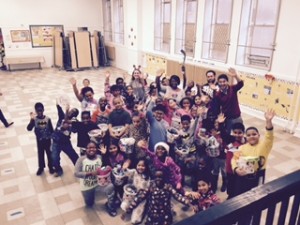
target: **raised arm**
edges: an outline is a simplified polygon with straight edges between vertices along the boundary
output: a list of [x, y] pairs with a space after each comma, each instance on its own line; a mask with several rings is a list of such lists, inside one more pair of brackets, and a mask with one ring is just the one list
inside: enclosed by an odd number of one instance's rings
[[269, 109], [265, 112], [264, 116], [265, 116], [266, 125], [266, 129], [268, 130], [272, 130], [273, 128], [273, 126], [272, 121], [275, 115], [275, 111], [273, 109]]
[[236, 70], [234, 68], [230, 67], [228, 70], [228, 75], [231, 76], [231, 77], [236, 79], [238, 83], [239, 82], [242, 81]]
[[83, 96], [82, 95], [79, 91], [77, 87], [76, 80], [76, 79], [72, 77], [70, 80], [70, 82], [73, 88], [73, 91], [77, 99], [81, 102], [83, 100]]
[[[265, 159], [267, 158], [273, 146], [274, 138], [273, 126], [272, 121], [275, 115], [275, 111], [273, 109], [269, 109], [264, 113], [266, 124], [266, 131], [265, 136], [263, 142], [263, 146], [261, 150], [260, 155], [265, 157]], [[263, 162], [262, 164], [264, 164]], [[265, 165], [264, 166], [265, 168]]]
[[28, 125], [27, 126], [27, 130], [30, 131], [34, 128], [35, 124], [35, 120], [36, 114], [32, 112], [30, 114], [30, 121]]
[[187, 80], [186, 73], [186, 69], [184, 65], [182, 65], [181, 70], [183, 77], [183, 89], [187, 88], [186, 87]]
[[201, 86], [200, 84], [196, 83], [197, 92], [197, 96], [201, 96], [202, 95]]
[[164, 71], [165, 70], [161, 69], [157, 71], [156, 74], [156, 79], [155, 80], [157, 88], [158, 94], [161, 90], [161, 78], [164, 72]]
[[106, 71], [105, 77], [104, 90], [104, 94], [106, 98], [110, 98], [111, 95], [110, 90], [110, 72], [108, 71]]

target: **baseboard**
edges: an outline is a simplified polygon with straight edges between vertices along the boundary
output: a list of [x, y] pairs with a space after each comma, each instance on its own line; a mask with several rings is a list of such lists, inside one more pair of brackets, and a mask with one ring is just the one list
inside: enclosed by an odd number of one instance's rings
[[294, 136], [300, 138], [300, 126], [298, 125], [295, 130], [294, 132]]
[[[275, 117], [272, 122], [273, 122], [274, 125], [282, 127], [285, 131], [290, 133], [293, 134], [295, 135], [293, 136], [297, 136], [296, 133], [297, 133], [296, 131], [298, 130], [298, 137], [300, 137], [300, 128], [298, 125], [295, 131], [292, 128], [292, 122], [285, 119], [279, 117]], [[254, 109], [246, 106], [240, 105], [241, 112], [247, 114], [260, 119], [264, 120], [264, 112], [259, 110]]]

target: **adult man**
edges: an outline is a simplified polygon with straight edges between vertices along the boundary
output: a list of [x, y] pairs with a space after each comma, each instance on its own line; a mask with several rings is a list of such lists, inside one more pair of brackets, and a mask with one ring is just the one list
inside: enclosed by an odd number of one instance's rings
[[228, 133], [231, 131], [231, 128], [234, 123], [238, 122], [243, 123], [241, 116], [241, 113], [238, 100], [237, 93], [244, 85], [243, 79], [242, 81], [234, 68], [229, 68], [229, 72], [228, 75], [234, 78], [238, 82], [234, 85], [229, 85], [228, 78], [229, 77], [225, 74], [223, 74], [219, 75], [218, 80], [219, 90], [215, 95], [216, 103], [217, 103], [220, 110], [225, 115], [226, 119], [225, 124], [226, 122], [226, 129]]
[[216, 81], [216, 72], [212, 70], [208, 70], [206, 73], [207, 81], [207, 83], [202, 86], [202, 92], [204, 95], [208, 95], [212, 100], [215, 92], [219, 90], [219, 87], [217, 82]]

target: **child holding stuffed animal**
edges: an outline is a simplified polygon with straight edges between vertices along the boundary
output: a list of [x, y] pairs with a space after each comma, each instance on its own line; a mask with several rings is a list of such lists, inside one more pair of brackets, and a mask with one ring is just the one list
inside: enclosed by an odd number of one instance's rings
[[[129, 169], [125, 171], [125, 173], [129, 178], [129, 183], [132, 183], [133, 187], [134, 187], [136, 192], [140, 190], [146, 190], [149, 188], [150, 182], [150, 172], [147, 163], [148, 162], [144, 159], [140, 159], [137, 164], [136, 169]], [[133, 209], [131, 217], [131, 223], [133, 224], [137, 224], [141, 223], [142, 220], [146, 202], [142, 202], [134, 209]], [[121, 217], [123, 219], [125, 218], [126, 212], [131, 203], [130, 200], [126, 199], [123, 198], [123, 200], [121, 204], [121, 208], [124, 212]], [[123, 194], [126, 195], [126, 193]]]
[[127, 158], [125, 153], [121, 151], [120, 147], [117, 141], [112, 139], [110, 143], [107, 147], [103, 146], [101, 152], [103, 156], [104, 165], [110, 166], [112, 169], [113, 167], [111, 179], [114, 186], [115, 194], [115, 198], [117, 202], [120, 202], [118, 198], [122, 199], [124, 191], [123, 190], [124, 185], [126, 184], [128, 179], [125, 175], [124, 170], [128, 168], [130, 165], [131, 161]]
[[[94, 205], [96, 188], [98, 185], [97, 177], [98, 173], [98, 169], [103, 165], [101, 156], [96, 154], [97, 148], [97, 144], [93, 142], [89, 142], [86, 147], [86, 155], [80, 157], [77, 161], [75, 165], [75, 177], [80, 178], [80, 185], [83, 198], [87, 207], [91, 207]], [[113, 185], [111, 183], [104, 187], [104, 191], [107, 196], [108, 202], [107, 200], [106, 207], [107, 211], [111, 216], [115, 216], [117, 214], [114, 201], [115, 201], [114, 196], [115, 196], [114, 189]]]
[[138, 112], [134, 112], [132, 115], [132, 124], [129, 125], [128, 132], [126, 136], [129, 137], [134, 138], [135, 140], [133, 155], [133, 164], [136, 165], [136, 160], [145, 157], [145, 152], [137, 147], [137, 142], [141, 140], [146, 140], [148, 137], [148, 125], [146, 121], [145, 115], [142, 114], [144, 113]]
[[[237, 176], [237, 182], [239, 185], [237, 189], [238, 192], [235, 194], [240, 194], [245, 192], [259, 185], [261, 178], [263, 183], [265, 175], [266, 165], [267, 159], [270, 152], [272, 148], [274, 139], [272, 119], [274, 118], [275, 114], [275, 110], [268, 110], [265, 112], [266, 128], [266, 132], [265, 136], [263, 140], [260, 139], [260, 135], [258, 129], [254, 127], [250, 127], [246, 129], [246, 137], [247, 143], [239, 147], [238, 151], [234, 153], [234, 156], [231, 162], [232, 168], [234, 172]], [[246, 168], [242, 168], [239, 164], [240, 160], [248, 158], [246, 157], [258, 160], [256, 161], [257, 168], [252, 172], [254, 173], [249, 173]]]
[[173, 160], [169, 155], [169, 150], [170, 148], [168, 144], [164, 142], [159, 142], [154, 146], [155, 151], [154, 153], [148, 150], [148, 146], [146, 140], [142, 140], [138, 142], [138, 146], [145, 151], [147, 155], [151, 158], [153, 167], [156, 170], [162, 170], [165, 174], [166, 182], [172, 185], [177, 190], [182, 190], [182, 183], [181, 185], [182, 177], [180, 169], [180, 168]]
[[[121, 98], [119, 97], [115, 97], [113, 100], [114, 110], [109, 114], [108, 121], [108, 126], [110, 137], [113, 139], [118, 140], [123, 136], [125, 135], [127, 131], [129, 126], [132, 122], [130, 115], [123, 107], [123, 102]], [[115, 130], [114, 127], [120, 127], [120, 130], [118, 131]]]

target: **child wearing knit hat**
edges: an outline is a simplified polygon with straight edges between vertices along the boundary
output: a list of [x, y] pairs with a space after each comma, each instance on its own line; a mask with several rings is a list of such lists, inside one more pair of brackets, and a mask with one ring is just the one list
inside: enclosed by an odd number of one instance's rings
[[148, 145], [146, 141], [142, 140], [137, 143], [137, 145], [142, 149], [143, 149], [150, 158], [154, 168], [157, 170], [163, 170], [165, 175], [166, 175], [166, 182], [171, 184], [172, 186], [178, 190], [182, 189], [182, 185], [181, 183], [182, 177], [180, 172], [180, 168], [173, 160], [169, 155], [169, 150], [170, 148], [168, 144], [164, 142], [157, 142], [154, 148], [155, 152], [154, 153], [148, 150]]

